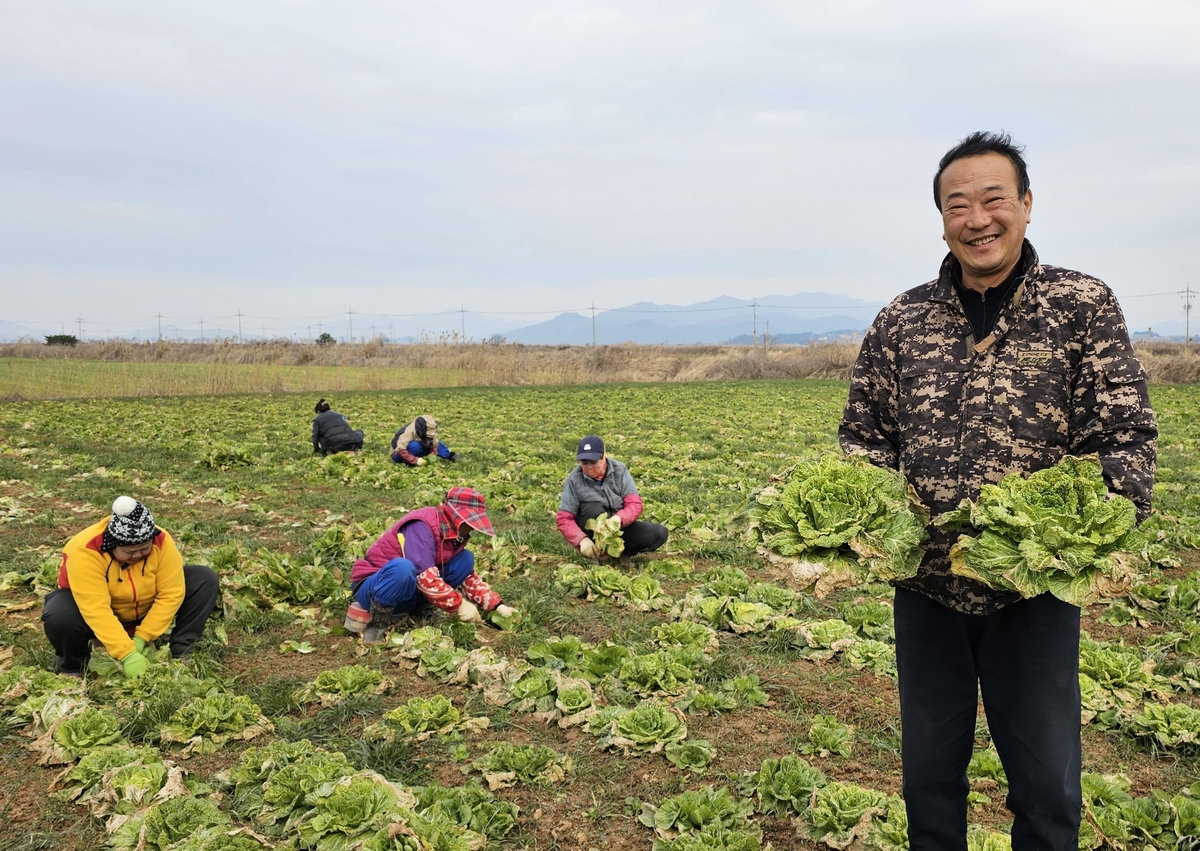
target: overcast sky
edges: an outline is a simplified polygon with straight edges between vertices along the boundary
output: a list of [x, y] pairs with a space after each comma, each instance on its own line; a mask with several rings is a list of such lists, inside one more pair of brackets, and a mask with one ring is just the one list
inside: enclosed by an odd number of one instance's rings
[[1200, 110], [1200, 3], [1095, 0], [742, 2], [290, 2], [247, 0], [104, 2], [5, 3], [0, 19], [0, 319], [42, 325], [86, 317], [88, 327], [234, 314], [300, 319], [345, 313], [412, 314], [439, 310], [548, 311], [639, 302], [688, 303], [725, 294], [743, 297], [822, 291], [881, 301], [932, 277], [945, 250], [929, 182], [940, 154], [972, 129], [1005, 129], [1026, 146], [1035, 200], [1029, 235], [1044, 261], [1093, 273], [1113, 285], [1134, 328], [1181, 317], [1184, 284], [1200, 285]]

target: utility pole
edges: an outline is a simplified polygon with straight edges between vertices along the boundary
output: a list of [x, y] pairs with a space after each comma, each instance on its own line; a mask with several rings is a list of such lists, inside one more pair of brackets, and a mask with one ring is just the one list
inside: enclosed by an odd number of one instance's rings
[[461, 342], [466, 343], [465, 328], [465, 305], [460, 305], [461, 336]]
[[239, 310], [237, 314], [238, 318], [238, 341], [240, 345], [243, 342], [242, 331], [242, 312]]
[[82, 341], [83, 337], [82, 326], [82, 317], [77, 315], [77, 339]]
[[757, 301], [755, 298], [752, 302], [753, 328], [752, 338], [754, 346], [757, 347]]
[[1185, 327], [1185, 346], [1190, 346], [1191, 339], [1190, 332], [1190, 311], [1192, 307], [1192, 296], [1198, 293], [1190, 289], [1190, 283], [1185, 285], [1185, 290], [1180, 294], [1184, 295]]
[[160, 311], [158, 314], [158, 339], [161, 343], [162, 339], [162, 332], [161, 323], [162, 315]]
[[199, 320], [200, 328], [200, 340], [203, 345], [204, 341], [204, 321], [202, 318]]
[[595, 314], [596, 309], [593, 300], [591, 307], [592, 331], [592, 346], [595, 347], [596, 345], [596, 337]]
[[348, 312], [349, 320], [349, 335], [348, 342], [353, 343], [353, 323], [352, 325], [353, 317], [353, 310], [349, 308]]

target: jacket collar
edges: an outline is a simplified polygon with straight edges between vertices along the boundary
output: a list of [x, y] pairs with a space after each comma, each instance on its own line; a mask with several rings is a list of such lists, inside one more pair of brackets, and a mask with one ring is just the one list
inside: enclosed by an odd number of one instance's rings
[[[948, 253], [942, 263], [930, 300], [935, 302], [957, 304], [959, 300], [954, 288], [955, 280], [961, 280], [961, 265], [952, 253]], [[1027, 294], [1029, 283], [1041, 276], [1041, 265], [1036, 251], [1027, 238], [1023, 244], [1022, 255], [1018, 265], [1022, 280], [1014, 296], [1014, 302], [1021, 300], [1023, 291]]]

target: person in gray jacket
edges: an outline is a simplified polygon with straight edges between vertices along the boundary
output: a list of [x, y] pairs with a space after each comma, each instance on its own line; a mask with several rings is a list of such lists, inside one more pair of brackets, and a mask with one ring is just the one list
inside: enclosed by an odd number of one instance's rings
[[664, 525], [638, 520], [643, 510], [643, 503], [636, 486], [625, 464], [606, 455], [604, 443], [600, 437], [593, 435], [580, 439], [577, 449], [578, 466], [570, 473], [565, 481], [555, 524], [565, 539], [585, 556], [598, 559], [600, 554], [592, 539], [592, 533], [584, 530], [585, 523], [603, 513], [620, 518], [625, 546], [623, 557], [657, 550], [665, 544], [669, 533]]
[[360, 429], [351, 429], [345, 416], [336, 411], [322, 398], [317, 403], [314, 410], [317, 415], [312, 422], [312, 441], [313, 451], [328, 455], [340, 452], [361, 450], [365, 437], [364, 432]]

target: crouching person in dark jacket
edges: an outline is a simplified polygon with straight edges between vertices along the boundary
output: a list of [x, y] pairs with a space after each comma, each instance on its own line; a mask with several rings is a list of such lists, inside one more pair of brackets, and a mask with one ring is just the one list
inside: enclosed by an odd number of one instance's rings
[[361, 450], [365, 437], [364, 432], [360, 429], [351, 429], [345, 416], [331, 409], [325, 399], [320, 399], [315, 408], [316, 415], [312, 424], [312, 439], [313, 451], [328, 455], [340, 452]]

